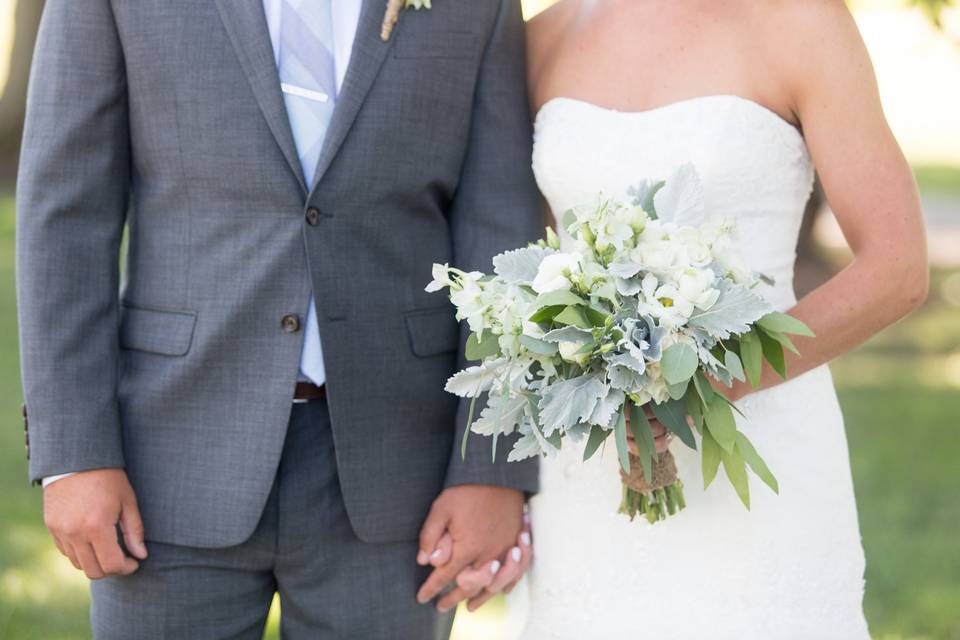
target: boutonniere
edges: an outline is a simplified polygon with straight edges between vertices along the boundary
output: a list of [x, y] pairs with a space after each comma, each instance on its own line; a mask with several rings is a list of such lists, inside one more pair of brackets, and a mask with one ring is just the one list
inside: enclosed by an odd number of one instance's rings
[[400, 14], [402, 10], [411, 7], [417, 10], [422, 8], [431, 9], [431, 0], [387, 0], [387, 5], [381, 28], [381, 39], [385, 42], [389, 40], [393, 29], [399, 19]]

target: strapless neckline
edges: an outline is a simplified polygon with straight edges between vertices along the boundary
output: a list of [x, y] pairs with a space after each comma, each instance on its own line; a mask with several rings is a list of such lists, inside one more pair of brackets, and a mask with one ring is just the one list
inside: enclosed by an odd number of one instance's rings
[[806, 144], [801, 131], [777, 112], [762, 104], [752, 99], [733, 94], [712, 94], [687, 98], [667, 103], [646, 109], [632, 111], [616, 109], [585, 100], [564, 96], [556, 96], [545, 101], [536, 112], [534, 121], [539, 121], [543, 113], [565, 103], [611, 114], [616, 116], [635, 117], [652, 116], [687, 107], [704, 102], [727, 102], [761, 114], [769, 118], [780, 126], [785, 127], [799, 139], [801, 143]]

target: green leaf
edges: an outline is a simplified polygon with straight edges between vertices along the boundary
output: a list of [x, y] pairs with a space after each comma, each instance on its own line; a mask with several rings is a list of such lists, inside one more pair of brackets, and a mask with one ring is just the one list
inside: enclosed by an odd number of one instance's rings
[[608, 317], [608, 314], [601, 311], [590, 306], [585, 308], [586, 317], [593, 327], [604, 327]]
[[681, 383], [675, 385], [667, 384], [667, 391], [670, 398], [674, 400], [681, 400], [685, 395], [689, 384], [689, 380], [686, 380]]
[[750, 510], [750, 505], [749, 484], [744, 460], [738, 451], [726, 452], [721, 449], [720, 454], [726, 474], [737, 494], [747, 509]]
[[759, 336], [763, 355], [766, 360], [771, 366], [782, 378], [786, 379], [787, 375], [783, 347], [775, 340], [761, 330]]
[[618, 418], [615, 424], [614, 431], [616, 445], [620, 464], [625, 473], [629, 473], [630, 469], [629, 456], [629, 451], [627, 441], [625, 415], [622, 411], [618, 413]]
[[557, 290], [540, 294], [535, 302], [537, 308], [560, 305], [564, 306], [575, 305], [585, 305], [587, 302], [569, 290]]
[[702, 473], [704, 481], [704, 490], [706, 490], [715, 478], [721, 462], [721, 454], [722, 450], [710, 434], [708, 430], [704, 430], [702, 444], [702, 456], [701, 461]]
[[479, 336], [475, 333], [471, 333], [466, 341], [465, 350], [465, 355], [468, 360], [475, 361], [479, 361], [489, 357], [499, 355], [500, 351], [498, 340], [491, 331], [485, 330], [482, 336]]
[[583, 461], [585, 462], [592, 457], [613, 431], [609, 429], [606, 429], [597, 425], [593, 425], [586, 444], [584, 452]]
[[685, 343], [675, 343], [666, 349], [663, 353], [661, 361], [661, 370], [664, 378], [669, 385], [676, 385], [688, 381], [696, 372], [699, 362], [696, 351], [689, 345]]
[[536, 323], [545, 323], [553, 321], [557, 314], [558, 314], [568, 307], [564, 305], [553, 305], [540, 308], [530, 316], [529, 320]]
[[800, 356], [800, 352], [794, 344], [785, 334], [767, 329], [762, 327], [759, 327], [762, 334], [764, 334], [780, 343], [785, 348]]
[[724, 364], [727, 369], [734, 378], [742, 382], [746, 380], [744, 369], [741, 360], [737, 353], [731, 350], [726, 350], [724, 354]]
[[655, 443], [650, 424], [643, 410], [634, 404], [630, 404], [630, 427], [633, 437], [638, 449], [638, 456], [641, 462], [645, 479], [648, 483], [652, 481], [653, 460], [657, 456]]
[[714, 389], [702, 371], [697, 371], [694, 377], [695, 388], [699, 396], [703, 401], [704, 404], [709, 403], [717, 392]]
[[758, 320], [758, 324], [765, 329], [775, 332], [814, 337], [814, 333], [806, 324], [794, 317], [788, 314], [780, 312], [773, 312], [764, 316]]
[[558, 345], [553, 343], [546, 342], [542, 340], [526, 335], [522, 335], [520, 338], [520, 344], [533, 353], [540, 355], [552, 356], [558, 352]]
[[696, 442], [687, 420], [687, 414], [685, 410], [685, 402], [678, 400], [672, 400], [659, 404], [650, 403], [651, 408], [655, 416], [664, 426], [678, 437], [683, 443], [692, 449], [696, 450]]
[[747, 377], [754, 388], [759, 387], [762, 370], [762, 362], [763, 358], [762, 347], [757, 333], [753, 331], [742, 335], [740, 339], [741, 358]]
[[586, 316], [584, 310], [576, 306], [568, 306], [553, 318], [554, 322], [566, 325], [575, 326], [584, 329], [591, 329], [592, 325]]
[[692, 418], [694, 425], [698, 432], [702, 433], [703, 429], [703, 402], [696, 390], [691, 388], [686, 395], [686, 410], [688, 415]]
[[734, 417], [731, 407], [720, 394], [715, 394], [710, 403], [705, 405], [704, 416], [707, 430], [725, 452], [732, 453], [734, 449], [737, 431]]
[[737, 449], [746, 463], [761, 480], [776, 493], [779, 494], [779, 487], [778, 482], [764, 461], [757, 452], [752, 444], [743, 433], [737, 433]]

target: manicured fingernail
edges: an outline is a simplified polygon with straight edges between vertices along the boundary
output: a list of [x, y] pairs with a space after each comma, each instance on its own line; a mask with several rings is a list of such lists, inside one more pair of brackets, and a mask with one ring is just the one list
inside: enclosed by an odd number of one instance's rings
[[491, 563], [490, 568], [490, 573], [495, 574], [500, 570], [501, 566], [501, 565], [500, 561], [496, 560], [495, 560]]
[[519, 562], [522, 558], [522, 550], [518, 547], [514, 547], [511, 551], [511, 557], [515, 562]]
[[531, 521], [531, 519], [529, 513], [525, 512], [524, 512], [523, 516], [523, 520], [524, 524], [529, 525]]
[[439, 613], [445, 613], [450, 610], [450, 608], [446, 606], [438, 606], [437, 609]]
[[417, 555], [417, 562], [419, 565], [423, 565], [427, 564], [428, 560], [428, 555], [423, 551], [419, 551]]
[[531, 538], [529, 533], [527, 532], [523, 532], [520, 537], [521, 539], [522, 544], [526, 546], [530, 546], [531, 544]]
[[442, 554], [442, 550], [440, 549], [436, 549], [430, 556], [430, 560], [435, 560], [441, 556]]

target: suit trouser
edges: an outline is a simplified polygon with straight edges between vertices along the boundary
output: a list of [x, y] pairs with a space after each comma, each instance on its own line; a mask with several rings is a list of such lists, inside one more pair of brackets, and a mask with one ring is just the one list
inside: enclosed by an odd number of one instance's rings
[[[346, 515], [337, 474], [333, 438], [325, 399], [294, 405], [277, 476], [259, 524], [249, 540], [237, 546], [219, 549], [190, 548], [148, 541], [149, 556], [132, 576], [110, 578], [92, 583], [92, 626], [96, 640], [151, 640], [262, 639], [264, 624], [275, 592], [281, 601], [281, 636], [286, 639], [359, 640], [429, 640], [449, 637], [453, 614], [440, 615], [431, 607], [417, 604], [415, 594], [428, 572], [416, 564], [417, 541], [381, 544], [364, 543], [356, 537]], [[223, 508], [230, 508], [227, 496]]]

